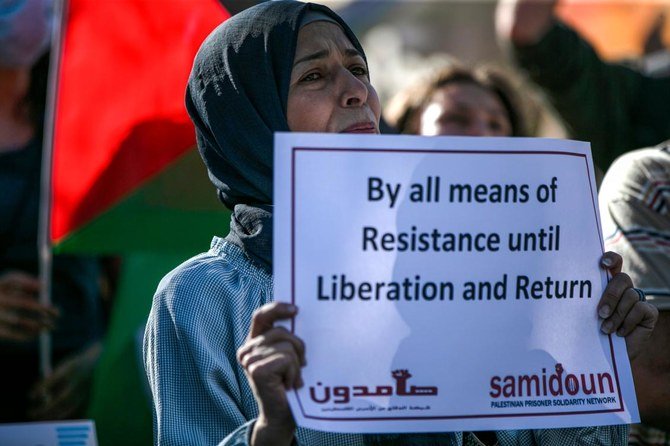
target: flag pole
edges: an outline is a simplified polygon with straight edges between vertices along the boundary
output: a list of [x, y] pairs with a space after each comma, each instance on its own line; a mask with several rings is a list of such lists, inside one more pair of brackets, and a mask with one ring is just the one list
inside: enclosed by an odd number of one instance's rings
[[[51, 305], [52, 265], [53, 257], [50, 236], [50, 230], [52, 187], [53, 138], [59, 66], [61, 53], [62, 28], [64, 17], [65, 0], [55, 0], [54, 5], [54, 27], [52, 35], [44, 129], [42, 156], [40, 194], [40, 204], [38, 230], [39, 279], [40, 283], [39, 303], [45, 306]], [[49, 331], [43, 330], [39, 338], [39, 371], [42, 378], [50, 376], [52, 372], [52, 338]]]

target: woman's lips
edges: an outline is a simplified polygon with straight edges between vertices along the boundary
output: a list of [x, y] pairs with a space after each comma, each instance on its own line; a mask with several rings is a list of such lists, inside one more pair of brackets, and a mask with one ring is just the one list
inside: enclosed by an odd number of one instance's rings
[[350, 126], [341, 131], [340, 133], [364, 133], [377, 134], [377, 128], [375, 124], [371, 122], [363, 122], [361, 123], [357, 123]]

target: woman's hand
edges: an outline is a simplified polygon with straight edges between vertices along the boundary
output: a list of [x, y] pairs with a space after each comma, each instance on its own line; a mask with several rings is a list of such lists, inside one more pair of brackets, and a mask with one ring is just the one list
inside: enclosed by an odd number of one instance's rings
[[49, 330], [54, 327], [58, 312], [55, 308], [45, 306], [37, 302], [37, 295], [40, 289], [40, 284], [37, 278], [29, 274], [19, 271], [9, 271], [0, 275], [0, 340], [20, 342], [30, 341], [37, 337], [42, 330]]
[[83, 349], [61, 362], [49, 377], [37, 383], [33, 388], [30, 395], [31, 400], [30, 417], [36, 420], [51, 420], [83, 418], [88, 404], [92, 390], [94, 371], [102, 350], [102, 343], [98, 341]]
[[621, 271], [623, 261], [621, 256], [612, 252], [606, 252], [601, 259], [601, 265], [610, 272], [612, 278], [605, 289], [602, 297], [598, 306], [598, 314], [602, 320], [601, 329], [606, 334], [614, 333], [625, 338], [629, 357], [632, 361], [641, 351], [649, 338], [658, 319], [658, 310], [652, 305], [640, 300], [640, 296], [633, 288], [634, 286], [630, 277]]
[[302, 341], [282, 327], [274, 327], [275, 321], [293, 318], [297, 313], [297, 307], [286, 303], [274, 302], [265, 305], [256, 310], [252, 319], [250, 331], [246, 341], [237, 352], [237, 359], [244, 369], [259, 406], [260, 414], [253, 431], [251, 444], [256, 446], [266, 444], [278, 445], [291, 444], [296, 426], [287, 401], [286, 390], [302, 388], [301, 367], [305, 365], [305, 349]]

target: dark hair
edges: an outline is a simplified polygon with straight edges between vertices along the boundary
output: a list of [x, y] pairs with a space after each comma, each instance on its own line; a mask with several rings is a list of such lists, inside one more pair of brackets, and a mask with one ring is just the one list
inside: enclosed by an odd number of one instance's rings
[[438, 90], [448, 84], [458, 82], [465, 82], [474, 84], [490, 91], [498, 97], [506, 110], [511, 126], [512, 136], [527, 136], [528, 132], [524, 109], [516, 91], [508, 77], [498, 70], [491, 67], [482, 66], [475, 68], [470, 68], [455, 64], [440, 69], [416, 84], [402, 91], [393, 98], [386, 108], [385, 118], [399, 133], [410, 134], [419, 134], [419, 121], [421, 114]]

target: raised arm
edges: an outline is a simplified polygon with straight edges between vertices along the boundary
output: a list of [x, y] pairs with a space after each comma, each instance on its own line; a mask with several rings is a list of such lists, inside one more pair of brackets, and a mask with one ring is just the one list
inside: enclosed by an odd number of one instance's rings
[[554, 9], [559, 0], [501, 0], [498, 5], [496, 12], [496, 28], [499, 38], [504, 42], [509, 42], [517, 46], [522, 46], [534, 44], [541, 40], [543, 36], [547, 33], [553, 24], [554, 20]]
[[498, 35], [514, 61], [543, 92], [567, 125], [571, 137], [591, 143], [595, 164], [605, 171], [614, 159], [627, 151], [640, 147], [655, 145], [670, 137], [670, 78], [653, 78], [625, 65], [607, 63], [601, 60], [591, 45], [576, 32], [555, 18], [553, 14], [556, 0], [499, 0], [496, 20]]

